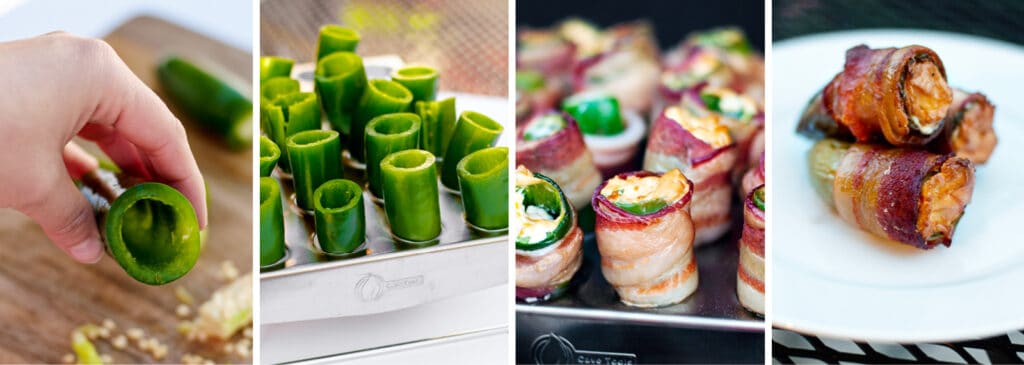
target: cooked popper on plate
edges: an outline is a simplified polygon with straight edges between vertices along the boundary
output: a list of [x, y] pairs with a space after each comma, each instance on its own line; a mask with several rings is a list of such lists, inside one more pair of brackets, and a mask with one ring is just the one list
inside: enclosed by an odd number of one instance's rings
[[754, 189], [745, 198], [743, 210], [744, 222], [741, 237], [739, 243], [739, 258], [737, 280], [737, 295], [741, 304], [749, 310], [763, 315], [765, 311], [764, 282], [765, 278], [764, 240], [765, 220], [765, 209], [766, 203], [764, 185], [760, 185]]
[[595, 233], [601, 258], [602, 273], [618, 294], [622, 302], [630, 306], [649, 307], [669, 305], [681, 302], [695, 291], [698, 285], [698, 274], [694, 251], [694, 224], [690, 214], [690, 202], [693, 195], [693, 184], [676, 168], [662, 174], [643, 171], [620, 174], [603, 183], [594, 193], [592, 202], [596, 215]]
[[940, 244], [950, 247], [955, 228], [972, 196], [974, 185], [974, 166], [968, 159], [950, 154], [936, 154], [920, 150], [856, 143], [852, 144], [831, 139], [822, 139], [815, 144], [807, 159], [813, 185], [820, 197], [848, 223], [874, 235], [923, 249], [930, 249]]
[[643, 22], [623, 23], [603, 31], [586, 22], [575, 20], [568, 20], [561, 25], [561, 34], [576, 45], [576, 62], [573, 69], [573, 87], [575, 91], [603, 91], [613, 94], [626, 109], [642, 112], [646, 111], [651, 107], [657, 87], [660, 71], [658, 59], [658, 50], [650, 24]]
[[585, 143], [576, 122], [572, 117], [553, 110], [535, 115], [517, 130], [516, 162], [552, 179], [557, 183], [576, 209], [581, 209], [588, 204], [595, 187], [601, 182], [601, 176], [594, 164], [593, 158]]
[[807, 106], [800, 120], [798, 131], [812, 138], [850, 136], [859, 142], [884, 141], [895, 146], [922, 146], [941, 134], [945, 118], [952, 100], [952, 91], [946, 81], [946, 73], [942, 62], [934, 51], [926, 47], [915, 45], [899, 48], [870, 49], [863, 44], [847, 50], [845, 66]]
[[515, 219], [519, 230], [516, 237], [516, 298], [529, 303], [556, 298], [566, 291], [572, 278], [582, 264], [582, 247], [583, 233], [577, 225], [576, 213], [556, 183], [544, 175], [532, 172], [524, 166], [519, 166], [516, 171], [514, 197]]
[[699, 116], [687, 108], [674, 106], [665, 110], [653, 124], [647, 146], [643, 166], [644, 170], [661, 173], [679, 168], [694, 185], [692, 214], [695, 231], [695, 243], [699, 245], [711, 242], [723, 235], [730, 228], [730, 219], [729, 212], [733, 195], [731, 187], [730, 175], [738, 157], [737, 147], [733, 140], [727, 127], [720, 122], [720, 116], [713, 113]]
[[969, 93], [961, 89], [954, 88], [953, 95], [953, 100], [947, 113], [943, 130], [939, 136], [927, 147], [935, 153], [952, 153], [970, 160], [976, 165], [985, 163], [991, 155], [995, 148], [998, 141], [993, 126], [995, 106], [981, 92]]
[[592, 152], [594, 163], [604, 176], [611, 176], [617, 173], [631, 170], [630, 166], [639, 149], [639, 144], [646, 132], [646, 125], [641, 117], [635, 111], [622, 111], [617, 99], [612, 95], [602, 92], [585, 92], [571, 96], [562, 102], [562, 110], [574, 117], [583, 136], [586, 147]]

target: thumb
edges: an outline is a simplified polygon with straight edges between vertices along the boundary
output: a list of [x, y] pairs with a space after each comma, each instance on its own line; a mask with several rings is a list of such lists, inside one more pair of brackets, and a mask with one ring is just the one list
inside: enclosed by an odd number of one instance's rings
[[57, 180], [45, 199], [39, 199], [34, 203], [24, 207], [23, 212], [39, 224], [44, 232], [54, 244], [60, 248], [77, 261], [84, 263], [96, 263], [102, 258], [104, 246], [100, 239], [93, 212], [92, 207], [71, 181], [70, 177], [65, 172], [63, 177]]

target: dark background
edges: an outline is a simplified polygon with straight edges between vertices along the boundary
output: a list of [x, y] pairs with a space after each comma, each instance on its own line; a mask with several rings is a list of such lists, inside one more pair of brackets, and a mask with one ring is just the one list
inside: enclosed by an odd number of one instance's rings
[[1024, 1], [1006, 1], [902, 0], [898, 1], [874, 0], [796, 0], [792, 1], [776, 0], [773, 4], [773, 40], [777, 41], [802, 35], [825, 32], [869, 28], [905, 28], [938, 30], [976, 35], [1020, 44], [1024, 44]]
[[622, 0], [616, 1], [596, 0], [518, 0], [516, 4], [516, 15], [517, 27], [548, 27], [570, 16], [575, 16], [591, 21], [603, 28], [621, 22], [647, 18], [652, 22], [660, 45], [663, 50], [678, 44], [687, 34], [693, 31], [728, 25], [740, 26], [748, 36], [753, 47], [763, 52], [764, 48], [764, 30], [765, 8], [764, 1], [736, 0], [675, 1], [667, 0]]

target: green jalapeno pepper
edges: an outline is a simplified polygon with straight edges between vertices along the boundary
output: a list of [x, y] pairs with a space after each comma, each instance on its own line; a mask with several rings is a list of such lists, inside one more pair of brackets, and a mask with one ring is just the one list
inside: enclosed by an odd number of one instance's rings
[[312, 211], [314, 207], [313, 194], [320, 185], [329, 180], [342, 178], [343, 169], [341, 163], [341, 146], [338, 132], [329, 130], [311, 130], [298, 133], [288, 138], [286, 151], [293, 170], [293, 178], [297, 205], [304, 210]]
[[316, 60], [318, 64], [321, 59], [326, 56], [338, 52], [355, 52], [360, 40], [359, 34], [353, 29], [332, 24], [328, 24], [321, 27], [318, 35]]
[[438, 88], [438, 73], [435, 69], [424, 66], [407, 66], [398, 69], [392, 72], [391, 79], [407, 88], [413, 94], [413, 102], [424, 101], [435, 101]]
[[540, 235], [522, 234], [527, 231], [526, 222], [520, 222], [524, 226], [523, 232], [516, 236], [516, 250], [533, 251], [547, 247], [561, 240], [573, 227], [574, 220], [573, 218], [574, 212], [561, 189], [553, 180], [539, 173], [532, 173], [520, 166], [521, 172], [532, 174], [533, 179], [517, 177], [515, 189], [516, 199], [522, 199], [516, 204], [518, 209], [523, 209], [520, 213], [524, 216], [531, 215], [530, 206], [541, 210], [552, 220], [556, 222], [555, 228]]
[[365, 214], [362, 196], [362, 190], [359, 185], [352, 181], [343, 179], [334, 179], [326, 182], [316, 189], [314, 196], [315, 207], [314, 211], [317, 239], [322, 250], [332, 254], [350, 254], [365, 241]]
[[766, 201], [765, 197], [764, 186], [763, 185], [755, 189], [752, 195], [752, 200], [756, 207], [763, 212], [765, 211]]
[[575, 95], [565, 100], [562, 105], [562, 109], [576, 119], [581, 132], [590, 135], [616, 135], [621, 133], [626, 129], [622, 118], [618, 100], [610, 94], [598, 92], [588, 92]]
[[259, 181], [260, 193], [260, 222], [260, 266], [267, 266], [277, 263], [285, 254], [285, 237], [281, 191], [278, 181], [269, 177], [261, 177]]
[[485, 230], [499, 230], [508, 228], [508, 147], [492, 147], [479, 150], [468, 155], [459, 162], [457, 170], [465, 215], [467, 222], [474, 227]]
[[259, 160], [260, 166], [260, 176], [265, 177], [270, 176], [273, 170], [281, 156], [281, 152], [278, 146], [271, 140], [265, 136], [260, 136], [260, 156]]
[[384, 204], [392, 234], [400, 239], [418, 242], [433, 240], [440, 235], [441, 229], [439, 199], [434, 156], [425, 150], [406, 150], [389, 154], [380, 162], [382, 179]]
[[250, 145], [252, 141], [252, 101], [223, 80], [219, 79], [189, 62], [177, 57], [172, 56], [161, 62], [157, 70], [159, 80], [164, 91], [185, 113], [199, 122], [207, 129], [220, 136], [230, 148], [240, 149]]
[[421, 119], [420, 148], [428, 151], [437, 156], [441, 156], [445, 153], [456, 123], [456, 107], [454, 98], [448, 98], [440, 101], [421, 101], [415, 102], [415, 111]]
[[622, 202], [616, 201], [612, 203], [622, 209], [634, 215], [645, 215], [655, 213], [668, 206], [667, 202], [662, 199], [650, 199], [637, 202]]
[[381, 115], [407, 111], [411, 105], [412, 95], [403, 85], [393, 81], [376, 79], [369, 81], [366, 88], [359, 101], [355, 116], [352, 121], [351, 132], [352, 138], [349, 145], [349, 151], [353, 159], [360, 162], [365, 160], [364, 140], [354, 136], [365, 136], [365, 125], [372, 119]]
[[260, 90], [261, 100], [261, 105], [275, 100], [281, 96], [300, 92], [300, 85], [298, 81], [289, 77], [285, 77], [273, 77], [265, 81], [261, 82]]
[[319, 60], [316, 68], [314, 80], [315, 88], [328, 119], [333, 129], [346, 136], [350, 135], [351, 119], [355, 113], [356, 107], [367, 85], [367, 78], [362, 60], [358, 55], [350, 52], [336, 52]]
[[489, 147], [494, 144], [503, 130], [503, 126], [489, 117], [477, 112], [468, 111], [461, 114], [457, 123], [443, 161], [441, 181], [448, 189], [459, 190], [457, 171], [457, 164], [467, 155], [478, 150]]
[[291, 75], [291, 71], [294, 64], [294, 60], [288, 58], [272, 56], [264, 56], [260, 58], [260, 79], [261, 83], [271, 78], [278, 77], [288, 77]]
[[[287, 138], [303, 131], [319, 129], [321, 124], [320, 108], [315, 94], [305, 92], [303, 93], [294, 93], [278, 96], [275, 100], [261, 104], [261, 120], [265, 119], [266, 128], [265, 133], [282, 151], [282, 156], [288, 156]], [[282, 158], [277, 162], [281, 169], [286, 172], [290, 171], [290, 159]]]
[[84, 175], [81, 182], [84, 186], [83, 192], [90, 200], [96, 212], [101, 233], [107, 245], [108, 252], [129, 275], [138, 281], [151, 285], [161, 285], [176, 280], [190, 271], [197, 261], [201, 246], [200, 230], [194, 209], [189, 200], [174, 188], [160, 183], [145, 182], [125, 188], [121, 184], [132, 179], [120, 179], [108, 171], [96, 170]]
[[381, 183], [380, 161], [390, 154], [399, 151], [418, 148], [421, 124], [420, 119], [416, 114], [406, 113], [394, 113], [379, 116], [370, 121], [365, 130], [366, 168], [369, 191], [378, 198], [382, 196]]

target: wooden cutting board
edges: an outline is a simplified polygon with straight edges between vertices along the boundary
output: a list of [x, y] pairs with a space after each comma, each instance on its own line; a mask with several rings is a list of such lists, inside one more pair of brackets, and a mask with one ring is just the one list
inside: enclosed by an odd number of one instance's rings
[[[220, 274], [222, 262], [230, 261], [244, 274], [252, 269], [252, 151], [230, 151], [171, 106], [171, 110], [181, 118], [188, 132], [190, 144], [209, 189], [209, 237], [199, 261], [188, 275], [170, 284], [157, 287], [142, 284], [132, 279], [108, 256], [96, 265], [78, 264], [52, 245], [34, 222], [16, 211], [0, 209], [0, 294], [0, 362], [34, 363], [38, 362], [59, 363], [65, 353], [71, 353], [70, 334], [75, 327], [88, 323], [99, 323], [107, 317], [117, 323], [117, 334], [133, 326], [143, 329], [148, 337], [155, 337], [168, 346], [169, 353], [162, 361], [180, 363], [184, 353], [198, 354], [218, 362], [251, 362], [251, 358], [224, 354], [222, 345], [203, 345], [188, 342], [175, 331], [180, 320], [174, 312], [179, 303], [174, 293], [176, 285], [186, 288], [198, 302], [192, 308], [193, 315], [198, 305], [225, 283]], [[105, 37], [126, 63], [142, 80], [160, 93], [155, 69], [162, 57], [173, 53], [211, 65], [237, 77], [251, 95], [252, 59], [250, 54], [156, 18], [138, 17], [125, 23]], [[147, 363], [156, 361], [132, 344], [125, 350], [115, 350], [107, 340], [96, 340], [95, 344], [101, 353], [110, 355], [115, 362]]]

